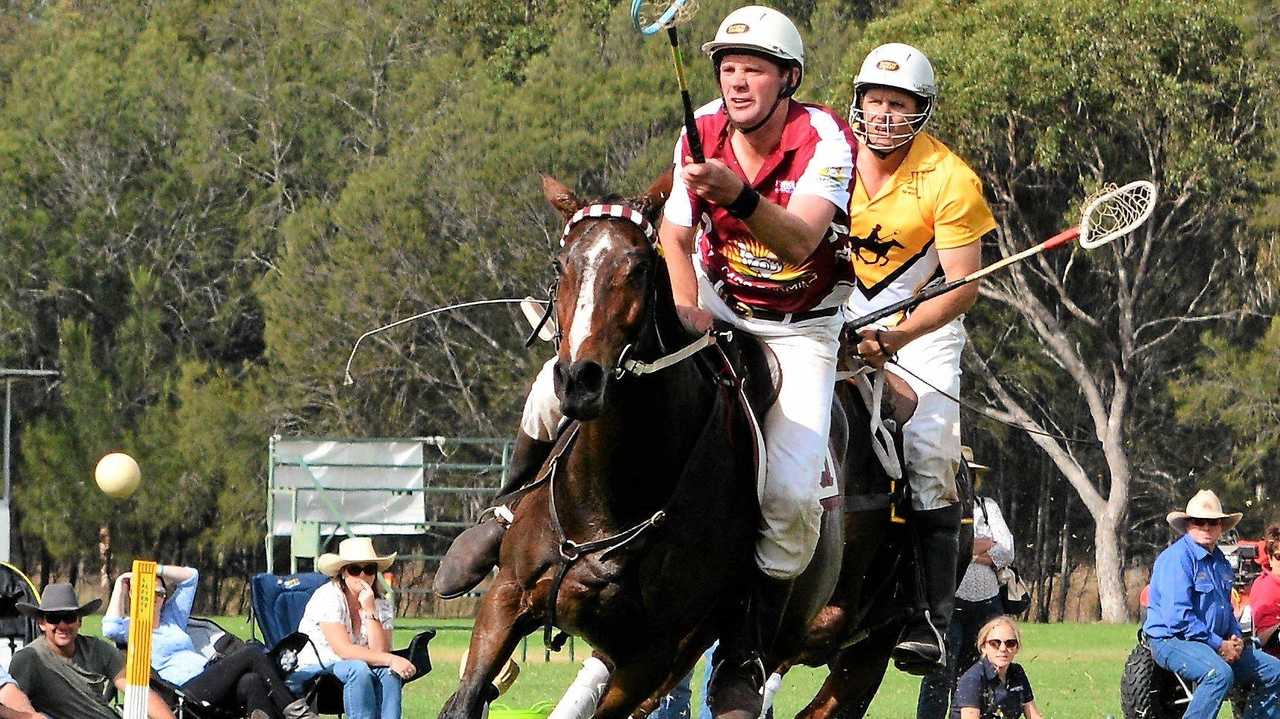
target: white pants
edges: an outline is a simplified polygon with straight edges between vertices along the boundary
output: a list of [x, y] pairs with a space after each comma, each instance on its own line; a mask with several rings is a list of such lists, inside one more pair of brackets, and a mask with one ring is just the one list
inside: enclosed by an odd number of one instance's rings
[[[804, 571], [814, 553], [819, 537], [822, 509], [819, 500], [821, 475], [825, 459], [834, 386], [840, 315], [790, 324], [743, 319], [731, 310], [700, 276], [700, 304], [718, 318], [764, 341], [777, 356], [783, 380], [778, 399], [766, 415], [763, 428], [767, 467], [764, 485], [758, 489], [763, 521], [755, 549], [755, 560], [762, 573], [781, 579], [794, 578]], [[527, 398], [520, 428], [534, 439], [551, 440], [562, 416], [553, 386], [552, 372], [554, 357], [543, 366]]]
[[905, 470], [912, 490], [912, 508], [919, 510], [939, 509], [959, 501], [955, 479], [961, 458], [960, 407], [954, 400], [944, 396], [935, 387], [955, 397], [960, 394], [961, 355], [967, 339], [962, 316], [946, 325], [909, 343], [897, 353], [897, 365], [907, 371], [897, 371], [916, 393], [918, 402], [915, 412], [903, 429]]

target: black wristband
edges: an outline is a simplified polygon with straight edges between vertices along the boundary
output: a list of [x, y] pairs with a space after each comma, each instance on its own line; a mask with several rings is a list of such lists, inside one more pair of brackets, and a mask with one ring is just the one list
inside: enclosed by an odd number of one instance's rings
[[749, 184], [744, 183], [742, 189], [736, 198], [732, 202], [725, 206], [725, 210], [732, 216], [738, 219], [744, 220], [750, 217], [756, 209], [760, 200], [760, 195]]

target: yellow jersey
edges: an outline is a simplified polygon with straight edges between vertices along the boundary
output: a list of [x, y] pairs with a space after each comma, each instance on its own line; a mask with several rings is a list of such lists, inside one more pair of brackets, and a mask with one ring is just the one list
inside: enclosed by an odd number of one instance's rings
[[[856, 278], [855, 288], [847, 304], [852, 316], [861, 316], [911, 296], [931, 280], [943, 274], [936, 250], [960, 247], [975, 242], [998, 226], [983, 197], [980, 179], [967, 164], [936, 138], [922, 132], [915, 138], [902, 163], [873, 198], [868, 197], [864, 184], [858, 180], [849, 200], [851, 256]], [[900, 317], [890, 319], [887, 324], [896, 324]]]

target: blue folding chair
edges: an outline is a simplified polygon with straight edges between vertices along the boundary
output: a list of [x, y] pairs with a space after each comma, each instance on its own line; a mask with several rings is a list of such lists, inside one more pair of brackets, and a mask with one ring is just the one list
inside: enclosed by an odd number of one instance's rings
[[[262, 633], [264, 644], [270, 647], [282, 671], [286, 676], [297, 668], [297, 655], [306, 646], [307, 638], [297, 630], [308, 602], [315, 590], [331, 579], [317, 571], [283, 576], [266, 573], [255, 574], [250, 580], [251, 604], [251, 632], [255, 628]], [[330, 674], [320, 674], [304, 688], [304, 693], [313, 709], [320, 714], [343, 714], [342, 684]], [[415, 674], [407, 681], [413, 681], [432, 670], [428, 646], [436, 631], [428, 629], [414, 636], [407, 647], [391, 652], [408, 660], [415, 666]]]

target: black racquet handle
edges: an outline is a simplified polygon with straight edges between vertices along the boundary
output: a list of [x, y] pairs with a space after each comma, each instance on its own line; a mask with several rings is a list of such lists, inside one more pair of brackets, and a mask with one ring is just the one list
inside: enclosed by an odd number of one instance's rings
[[697, 128], [690, 96], [685, 75], [683, 62], [676, 27], [668, 26], [667, 32], [682, 98], [684, 114], [684, 122], [692, 158], [697, 163], [706, 162], [699, 132]]
[[953, 281], [926, 287], [917, 294], [866, 315], [853, 319], [845, 324], [851, 326], [855, 331], [861, 328], [904, 310], [910, 309], [932, 298], [953, 290], [966, 284], [977, 278], [967, 277]]

